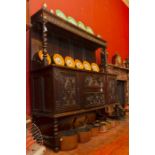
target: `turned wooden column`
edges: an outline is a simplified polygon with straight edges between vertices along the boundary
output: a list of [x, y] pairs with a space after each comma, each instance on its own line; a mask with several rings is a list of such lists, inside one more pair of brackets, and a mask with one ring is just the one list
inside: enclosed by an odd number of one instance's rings
[[58, 134], [58, 122], [57, 118], [54, 118], [54, 126], [53, 130], [54, 132], [53, 136], [54, 144], [54, 151], [57, 152], [60, 150], [60, 138]]
[[47, 60], [47, 32], [48, 32], [46, 24], [47, 23], [46, 19], [46, 15], [45, 17], [43, 13], [42, 18], [42, 40], [43, 54], [43, 62], [44, 66], [48, 65]]
[[100, 64], [102, 72], [106, 72], [107, 70], [107, 52], [106, 48], [101, 48], [101, 66]]

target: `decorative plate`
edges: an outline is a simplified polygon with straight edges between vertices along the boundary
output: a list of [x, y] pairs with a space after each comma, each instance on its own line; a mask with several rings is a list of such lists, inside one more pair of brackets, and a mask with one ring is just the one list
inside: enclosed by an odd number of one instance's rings
[[83, 65], [85, 70], [87, 70], [91, 71], [91, 66], [89, 62], [85, 61], [83, 61]]
[[94, 35], [94, 33], [91, 27], [87, 26], [86, 29], [87, 32]]
[[53, 60], [56, 65], [64, 66], [65, 62], [64, 64], [64, 60], [63, 57], [59, 54], [54, 54], [53, 56]]
[[54, 10], [52, 8], [50, 11], [51, 14], [54, 14]]
[[79, 25], [77, 26], [84, 30], [86, 31], [86, 28], [83, 22], [79, 21], [78, 22], [77, 24]]
[[79, 69], [83, 69], [84, 67], [82, 63], [79, 59], [75, 59], [75, 66]]
[[67, 67], [74, 68], [75, 68], [75, 63], [73, 58], [69, 56], [66, 56], [65, 58], [65, 62], [67, 66]]
[[61, 10], [57, 9], [56, 11], [56, 15], [65, 20], [67, 20], [67, 17], [66, 16]]
[[98, 34], [97, 37], [101, 39], [102, 38], [101, 35]]
[[93, 71], [98, 72], [100, 71], [99, 66], [95, 63], [91, 63], [91, 67]]
[[[43, 60], [43, 51], [41, 49], [38, 53], [38, 56], [41, 61]], [[49, 54], [47, 52], [47, 56], [46, 59], [49, 65], [50, 63], [51, 65], [51, 58]]]
[[77, 26], [77, 22], [76, 21], [73, 17], [69, 16], [68, 15], [67, 20], [68, 22], [76, 26]]

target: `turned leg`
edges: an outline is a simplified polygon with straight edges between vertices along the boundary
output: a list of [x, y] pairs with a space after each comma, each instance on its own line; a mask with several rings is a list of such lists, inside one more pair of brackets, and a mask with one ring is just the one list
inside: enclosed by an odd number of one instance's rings
[[54, 130], [53, 128], [54, 134], [53, 133], [54, 137], [54, 151], [57, 152], [60, 150], [60, 138], [58, 134], [58, 121], [55, 117], [54, 120]]

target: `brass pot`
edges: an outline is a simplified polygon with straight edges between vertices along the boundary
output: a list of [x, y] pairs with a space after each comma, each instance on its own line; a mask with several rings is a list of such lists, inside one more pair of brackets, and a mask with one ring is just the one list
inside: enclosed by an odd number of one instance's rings
[[121, 65], [122, 63], [122, 59], [120, 55], [119, 54], [115, 54], [112, 59], [112, 63], [116, 65]]

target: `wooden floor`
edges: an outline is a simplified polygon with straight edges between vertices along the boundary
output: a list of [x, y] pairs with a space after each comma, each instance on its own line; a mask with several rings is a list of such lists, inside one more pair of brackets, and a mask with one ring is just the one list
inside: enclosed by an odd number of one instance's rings
[[105, 133], [99, 134], [98, 136], [94, 137], [87, 143], [83, 144], [79, 144], [77, 149], [70, 151], [61, 151], [58, 153], [54, 153], [52, 150], [48, 149], [47, 150], [45, 155], [128, 155], [129, 153], [129, 130], [128, 119], [125, 120], [119, 122], [121, 123], [117, 126], [118, 127], [113, 128], [109, 131]]

